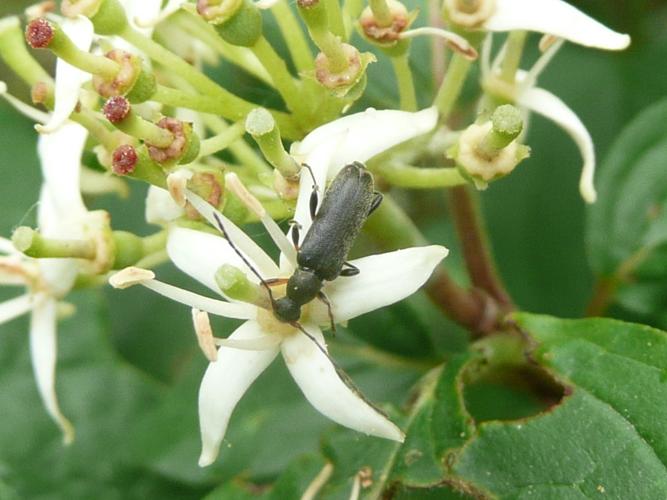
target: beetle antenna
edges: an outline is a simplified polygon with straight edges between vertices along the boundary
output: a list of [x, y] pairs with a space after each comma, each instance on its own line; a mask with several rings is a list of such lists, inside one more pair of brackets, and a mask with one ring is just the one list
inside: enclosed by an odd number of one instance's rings
[[290, 325], [296, 328], [309, 338], [326, 357], [336, 366], [333, 360], [329, 355], [329, 354], [315, 337], [311, 334], [299, 323], [299, 322], [295, 321], [290, 323]]
[[303, 162], [302, 167], [307, 169], [309, 171], [313, 184], [314, 189], [319, 192], [319, 187], [316, 180], [312, 169], [308, 164], [304, 163]]
[[275, 304], [275, 299], [272, 290], [266, 281], [249, 261], [237, 247], [233, 242], [223, 224], [218, 214], [214, 212], [213, 214], [219, 228], [227, 242], [244, 263], [259, 280], [268, 293], [271, 304]]

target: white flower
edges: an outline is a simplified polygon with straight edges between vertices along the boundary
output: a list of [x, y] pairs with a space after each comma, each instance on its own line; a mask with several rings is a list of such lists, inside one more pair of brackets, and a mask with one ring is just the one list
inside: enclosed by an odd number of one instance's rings
[[[31, 358], [39, 391], [46, 409], [62, 430], [65, 443], [70, 443], [74, 436], [73, 427], [60, 410], [55, 393], [55, 366], [57, 354], [56, 337], [56, 309], [58, 301], [71, 289], [80, 267], [80, 261], [73, 259], [29, 259], [16, 252], [9, 240], [0, 240], [0, 252], [7, 256], [0, 258], [0, 284], [24, 284], [28, 288], [25, 294], [0, 304], [0, 324], [26, 313], [31, 312], [30, 333]], [[40, 233], [46, 237], [69, 238], [82, 238], [88, 214], [79, 193], [79, 176], [81, 156], [87, 136], [87, 130], [75, 123], [67, 122], [51, 134], [40, 136], [38, 147], [44, 179], [38, 207], [38, 221]]]
[[445, 0], [445, 9], [451, 21], [461, 26], [494, 32], [503, 32], [519, 30], [532, 31], [547, 34], [589, 47], [611, 50], [623, 50], [630, 44], [630, 36], [612, 30], [562, 0], [479, 0], [477, 9], [472, 13], [458, 8], [459, 0]]
[[583, 160], [583, 164], [579, 187], [583, 199], [588, 203], [592, 203], [597, 199], [593, 181], [596, 161], [593, 141], [588, 131], [576, 114], [559, 98], [546, 90], [535, 87], [538, 77], [562, 45], [564, 39], [586, 46], [611, 50], [622, 50], [630, 44], [630, 36], [614, 32], [561, 0], [497, 0], [495, 11], [481, 27], [490, 31], [529, 30], [541, 32], [556, 38], [528, 72], [519, 70], [516, 76], [516, 83], [512, 85], [498, 78], [500, 61], [504, 55], [506, 47], [501, 50], [493, 64], [490, 63], [491, 45], [491, 36], [487, 37], [482, 50], [482, 85], [486, 91], [508, 100], [529, 111], [537, 113], [556, 123], [573, 139], [580, 151]]
[[[234, 408], [253, 381], [281, 353], [292, 376], [308, 400], [317, 410], [337, 423], [367, 434], [399, 441], [404, 439], [402, 431], [344, 381], [328, 354], [320, 326], [329, 324], [327, 308], [317, 300], [303, 307], [300, 323], [307, 334], [277, 320], [269, 310], [227, 298], [218, 300], [194, 294], [155, 280], [151, 272], [128, 269], [111, 278], [112, 285], [119, 287], [139, 284], [194, 308], [193, 315], [200, 342], [211, 362], [203, 378], [199, 395], [199, 412], [203, 448], [199, 462], [202, 467], [211, 464], [216, 458]], [[417, 113], [369, 110], [337, 120], [315, 130], [292, 149], [296, 158], [310, 165], [321, 189], [346, 164], [354, 160], [364, 161], [390, 147], [432, 129], [437, 121], [437, 111], [430, 109]], [[357, 316], [399, 301], [416, 291], [428, 278], [435, 267], [447, 254], [445, 247], [433, 246], [405, 249], [350, 261], [362, 271], [357, 276], [340, 278], [326, 283], [323, 289], [331, 303], [333, 316], [337, 322], [345, 322]], [[259, 282], [223, 237], [184, 228], [173, 228], [170, 232], [167, 248], [171, 260], [182, 270], [215, 292], [221, 293], [214, 277], [222, 265], [230, 264], [242, 270], [251, 282]], [[219, 217], [232, 241], [264, 278], [290, 277], [296, 265], [296, 253], [290, 242], [253, 198], [246, 200], [257, 212], [273, 239], [282, 250], [281, 263], [277, 264], [240, 229], [195, 194], [188, 192], [188, 200], [213, 225]], [[305, 235], [310, 224], [309, 203], [313, 183], [307, 170], [303, 168], [296, 217]], [[207, 317], [200, 312], [247, 320], [227, 339], [213, 339]], [[216, 354], [212, 347], [212, 341], [220, 345]]]

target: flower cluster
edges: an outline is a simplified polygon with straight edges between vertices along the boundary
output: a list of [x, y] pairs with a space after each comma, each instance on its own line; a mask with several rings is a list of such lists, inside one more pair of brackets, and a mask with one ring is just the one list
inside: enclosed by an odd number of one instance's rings
[[[32, 105], [17, 100], [0, 81], [0, 96], [35, 122], [43, 177], [36, 228], [18, 227], [10, 239], [0, 239], [0, 284], [25, 286], [26, 292], [0, 305], [0, 324], [29, 312], [31, 355], [39, 391], [46, 408], [71, 443], [74, 428], [60, 410], [55, 394], [56, 324], [67, 294], [82, 283], [99, 286], [108, 281], [117, 289], [139, 284], [190, 308], [199, 345], [210, 362], [201, 382], [199, 405], [203, 467], [215, 461], [235, 405], [258, 376], [280, 353], [295, 381], [313, 407], [336, 423], [370, 435], [402, 442], [403, 432], [354, 388], [329, 355], [322, 329], [396, 302], [416, 292], [434, 272], [448, 250], [416, 236], [407, 245], [393, 237], [390, 226], [373, 230], [389, 251], [352, 260], [326, 254], [338, 268], [332, 279], [319, 277], [316, 299], [299, 304], [298, 318], [287, 321], [276, 312], [277, 299], [296, 293], [290, 277], [311, 269], [300, 261], [300, 248], [308, 234], [333, 250], [348, 234], [328, 234], [317, 221], [318, 202], [334, 196], [327, 188], [347, 164], [372, 172], [375, 189], [452, 187], [469, 184], [480, 189], [509, 173], [530, 154], [524, 139], [529, 111], [551, 119], [573, 137], [585, 160], [579, 189], [586, 202], [595, 201], [593, 141], [578, 117], [556, 96], [536, 86], [537, 79], [564, 41], [601, 49], [620, 50], [629, 45], [629, 37], [613, 32], [561, 0], [443, 0], [441, 18], [451, 29], [415, 25], [417, 16], [398, 0], [374, 1], [365, 9], [314, 0], [299, 0], [294, 11], [283, 1], [237, 2], [169, 0], [163, 8], [160, 0], [63, 0], [58, 13], [48, 1], [29, 8], [24, 30], [18, 17], [0, 19], [0, 56], [31, 89]], [[129, 180], [147, 184], [146, 220], [160, 230], [146, 237], [112, 229], [112, 213], [87, 210], [81, 194], [124, 191]], [[431, 105], [418, 111], [429, 96], [417, 95], [409, 59], [412, 38], [432, 35], [452, 52], [451, 60]], [[350, 107], [361, 101], [372, 82], [367, 68], [380, 56], [392, 59], [400, 100], [399, 109], [373, 109], [347, 114]], [[275, 108], [262, 108], [207, 76], [203, 66], [222, 63], [248, 75], [279, 98]], [[465, 129], [452, 130], [447, 122], [471, 66], [479, 59], [481, 70], [479, 112]], [[213, 299], [158, 281], [151, 268], [167, 260], [216, 295]], [[239, 226], [259, 220], [282, 253], [276, 264]], [[542, 55], [527, 72], [519, 68], [527, 30], [543, 33]], [[354, 213], [354, 195], [329, 200], [356, 222], [343, 226], [350, 234], [361, 227], [370, 212]], [[276, 50], [263, 30], [265, 9], [272, 9], [290, 61]], [[227, 339], [214, 336], [208, 314], [244, 321]], [[29, 48], [51, 51], [57, 58], [53, 77], [34, 58]], [[383, 215], [388, 225], [408, 218], [388, 195], [384, 204], [399, 215]], [[355, 45], [354, 30], [378, 51], [364, 53]], [[504, 45], [493, 57], [493, 39], [497, 32], [509, 32]], [[287, 235], [276, 221], [292, 219]], [[307, 29], [299, 29], [297, 14]]]

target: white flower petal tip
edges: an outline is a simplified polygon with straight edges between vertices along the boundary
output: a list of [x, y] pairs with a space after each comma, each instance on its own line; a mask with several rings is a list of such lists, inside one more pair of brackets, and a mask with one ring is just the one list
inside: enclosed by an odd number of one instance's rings
[[128, 267], [111, 276], [108, 281], [113, 288], [120, 289], [125, 289], [155, 279], [155, 275], [152, 271], [136, 267]]
[[217, 361], [217, 350], [212, 329], [208, 315], [206, 312], [193, 308], [192, 311], [192, 315], [193, 323], [199, 346], [201, 350], [209, 361], [213, 362]]
[[192, 170], [184, 169], [180, 169], [168, 175], [166, 179], [168, 190], [173, 200], [178, 207], [183, 208], [185, 207], [187, 202], [186, 193], [187, 183], [193, 176]]
[[483, 26], [486, 30], [500, 32], [518, 30], [528, 30], [553, 35], [584, 46], [609, 50], [622, 50], [628, 47], [631, 41], [629, 35], [615, 32], [562, 0], [496, 0], [495, 12], [487, 19]]
[[[199, 393], [199, 414], [202, 449], [198, 464], [202, 467], [212, 464], [216, 459], [232, 413], [236, 405], [252, 383], [276, 357], [279, 351], [277, 347], [271, 349], [255, 351], [234, 349], [222, 346], [218, 351], [218, 360], [214, 363], [210, 363], [202, 380]], [[229, 338], [233, 340], [252, 340], [266, 336], [259, 324], [253, 321], [248, 321], [239, 327]]]
[[390, 148], [415, 137], [427, 133], [437, 125], [438, 113], [436, 108], [432, 107], [416, 112], [410, 112], [394, 110], [378, 110], [370, 108], [364, 111], [343, 117], [317, 128], [306, 136], [302, 142], [295, 145], [292, 151], [299, 161], [307, 163], [314, 168], [309, 157], [317, 153], [318, 149], [330, 147], [333, 142], [335, 148], [327, 166], [327, 178], [333, 178], [343, 166], [354, 161], [365, 161]]
[[517, 98], [517, 102], [528, 109], [543, 116], [559, 125], [572, 139], [577, 146], [583, 159], [583, 164], [579, 187], [583, 199], [588, 203], [594, 203], [596, 199], [596, 192], [593, 183], [596, 163], [594, 145], [591, 137], [588, 131], [577, 115], [561, 100], [556, 96], [545, 90], [534, 87], [521, 92]]
[[[415, 247], [356, 259], [350, 262], [360, 269], [360, 273], [354, 276], [336, 280], [328, 285], [325, 290], [332, 304], [334, 316], [337, 322], [347, 321], [371, 311], [393, 304], [413, 294], [429, 279], [435, 268], [448, 255], [448, 251], [444, 246], [434, 245], [423, 247]], [[317, 318], [323, 325], [327, 321], [326, 317]]]
[[404, 433], [381, 412], [370, 404], [347, 380], [346, 376], [340, 372], [325, 352], [325, 344], [321, 331], [311, 326], [308, 331], [319, 345], [305, 335], [297, 334], [284, 340], [281, 347], [286, 364], [292, 376], [309, 402], [322, 414], [341, 425], [365, 434], [401, 442], [405, 439]]
[[171, 195], [167, 190], [151, 185], [148, 190], [145, 208], [145, 217], [147, 222], [153, 224], [162, 225], [167, 224], [183, 216], [184, 212], [183, 208], [175, 203]]

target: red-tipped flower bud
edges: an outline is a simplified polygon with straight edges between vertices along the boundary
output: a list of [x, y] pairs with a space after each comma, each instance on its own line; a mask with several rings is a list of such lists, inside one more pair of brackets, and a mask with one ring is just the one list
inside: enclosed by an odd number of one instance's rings
[[126, 144], [120, 146], [113, 152], [112, 159], [112, 168], [114, 173], [121, 176], [131, 174], [135, 169], [139, 158], [136, 150], [132, 145]]
[[27, 26], [25, 32], [25, 37], [27, 42], [32, 48], [39, 49], [47, 48], [53, 40], [55, 33], [54, 28], [49, 21], [44, 18], [39, 18], [30, 22]]
[[103, 108], [103, 112], [105, 116], [110, 122], [115, 124], [120, 122], [125, 119], [131, 110], [130, 102], [124, 96], [116, 96], [108, 99]]

